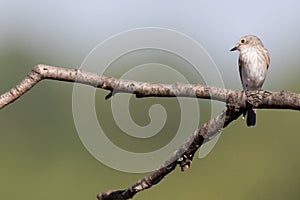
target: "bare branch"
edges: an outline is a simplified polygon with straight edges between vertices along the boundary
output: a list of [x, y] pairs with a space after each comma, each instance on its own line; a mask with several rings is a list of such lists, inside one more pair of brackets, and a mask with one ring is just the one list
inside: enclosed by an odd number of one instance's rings
[[114, 93], [130, 93], [134, 94], [139, 98], [154, 96], [155, 97], [186, 97], [207, 99], [211, 99], [226, 102], [227, 108], [219, 115], [213, 118], [195, 131], [173, 154], [168, 160], [157, 169], [125, 190], [108, 191], [97, 195], [98, 200], [123, 199], [128, 199], [133, 197], [136, 193], [149, 188], [161, 181], [164, 177], [175, 169], [177, 165], [180, 165], [182, 171], [187, 170], [191, 164], [195, 153], [203, 143], [207, 137], [219, 133], [221, 129], [225, 127], [238, 117], [250, 107], [270, 109], [287, 109], [300, 110], [300, 94], [293, 93], [286, 91], [277, 92], [261, 91], [240, 91], [228, 89], [208, 86], [178, 83], [172, 84], [149, 83], [130, 80], [124, 80], [88, 72], [76, 69], [68, 69], [45, 65], [40, 64], [34, 67], [30, 73], [18, 84], [7, 92], [0, 96], [0, 109], [13, 102], [29, 90], [40, 81], [44, 79], [51, 79], [55, 80], [80, 83], [111, 91], [106, 97], [107, 99], [113, 96]]
[[7, 92], [0, 96], [0, 108], [2, 108], [16, 100], [29, 90], [36, 84], [43, 79], [51, 79], [61, 81], [76, 82], [111, 91], [107, 98], [111, 97], [113, 91], [120, 93], [130, 93], [135, 94], [138, 98], [154, 96], [157, 97], [189, 97], [207, 99], [212, 99], [225, 102], [229, 105], [237, 105], [245, 109], [250, 98], [252, 96], [254, 102], [249, 103], [259, 108], [275, 108], [300, 110], [300, 94], [297, 94], [285, 91], [278, 92], [258, 91], [252, 94], [248, 95], [241, 91], [202, 85], [177, 83], [173, 84], [167, 84], [151, 83], [129, 80], [122, 80], [115, 78], [84, 71], [77, 69], [69, 69], [40, 64], [34, 67], [30, 73], [17, 85]]
[[225, 127], [240, 116], [243, 113], [238, 109], [228, 108], [216, 117], [213, 118], [206, 123], [200, 128], [194, 131], [194, 132], [173, 154], [164, 164], [154, 171], [142, 179], [138, 181], [128, 188], [124, 190], [106, 191], [108, 192], [99, 193], [97, 196], [98, 200], [122, 200], [131, 198], [137, 193], [141, 191], [149, 188], [161, 181], [164, 177], [170, 173], [175, 169], [177, 164], [181, 165], [181, 170], [184, 171], [189, 168], [195, 153], [200, 147], [203, 143], [207, 135], [218, 133], [223, 127]]

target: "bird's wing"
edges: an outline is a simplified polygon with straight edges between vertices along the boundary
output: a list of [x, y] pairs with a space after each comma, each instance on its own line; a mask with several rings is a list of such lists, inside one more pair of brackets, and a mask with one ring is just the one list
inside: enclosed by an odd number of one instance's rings
[[242, 62], [243, 62], [241, 58], [241, 54], [239, 57], [238, 63], [239, 71], [240, 78], [242, 83], [243, 83], [242, 74]]
[[267, 63], [267, 70], [268, 68], [270, 63], [270, 59], [268, 50], [264, 48], [263, 49], [264, 54], [263, 54]]

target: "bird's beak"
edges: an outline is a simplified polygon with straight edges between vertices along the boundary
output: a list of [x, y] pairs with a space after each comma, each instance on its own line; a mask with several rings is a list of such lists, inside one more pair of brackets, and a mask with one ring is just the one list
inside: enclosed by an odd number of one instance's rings
[[231, 49], [230, 50], [230, 51], [234, 51], [238, 49], [237, 48], [236, 46]]

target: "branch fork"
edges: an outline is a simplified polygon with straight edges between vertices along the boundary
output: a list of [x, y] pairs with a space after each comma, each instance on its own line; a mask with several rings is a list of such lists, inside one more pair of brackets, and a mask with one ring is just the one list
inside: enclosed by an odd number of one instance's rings
[[285, 109], [300, 110], [300, 94], [284, 91], [276, 92], [262, 91], [240, 91], [210, 86], [178, 83], [172, 84], [167, 84], [149, 83], [131, 80], [122, 80], [77, 69], [70, 69], [41, 64], [35, 66], [22, 81], [5, 93], [0, 96], [0, 109], [15, 101], [32, 88], [39, 82], [44, 79], [50, 79], [59, 81], [74, 82], [88, 85], [110, 91], [110, 92], [104, 99], [109, 99], [116, 93], [128, 93], [135, 94], [137, 98], [154, 97], [184, 97], [208, 99], [225, 102], [226, 106], [225, 110], [205, 123], [192, 134], [162, 165], [145, 177], [135, 183], [126, 189], [103, 192], [97, 195], [98, 200], [122, 200], [131, 198], [137, 193], [143, 190], [147, 189], [160, 182], [164, 177], [170, 173], [179, 165], [182, 171], [186, 171], [190, 168], [195, 153], [204, 142], [220, 132], [224, 128], [241, 115], [248, 109], [256, 108], [259, 109]]

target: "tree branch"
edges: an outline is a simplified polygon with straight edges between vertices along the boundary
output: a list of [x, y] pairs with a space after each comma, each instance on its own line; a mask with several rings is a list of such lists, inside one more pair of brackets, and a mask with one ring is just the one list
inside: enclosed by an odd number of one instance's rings
[[203, 143], [209, 136], [213, 136], [217, 134], [234, 120], [238, 118], [244, 111], [250, 107], [269, 109], [287, 109], [300, 110], [300, 94], [283, 91], [279, 92], [259, 91], [240, 91], [228, 89], [208, 86], [178, 83], [172, 84], [149, 83], [130, 80], [124, 80], [88, 72], [77, 69], [68, 69], [45, 65], [40, 64], [34, 67], [30, 73], [18, 84], [7, 92], [0, 96], [0, 109], [13, 102], [33, 87], [40, 81], [44, 79], [51, 79], [55, 80], [80, 83], [111, 91], [106, 97], [106, 99], [110, 98], [115, 93], [130, 93], [135, 94], [137, 98], [150, 97], [186, 97], [207, 99], [211, 99], [226, 102], [227, 107], [222, 113], [205, 123], [202, 127], [197, 129], [173, 154], [168, 160], [157, 169], [125, 190], [108, 191], [97, 195], [98, 200], [123, 199], [128, 199], [133, 197], [136, 193], [149, 188], [161, 181], [164, 177], [175, 169], [177, 165], [180, 165], [182, 171], [187, 170], [191, 164], [195, 153]]
[[[40, 81], [44, 79], [51, 79], [60, 81], [75, 82], [84, 84], [103, 89], [120, 93], [130, 93], [135, 94], [138, 98], [147, 97], [187, 97], [207, 99], [211, 99], [225, 102], [229, 105], [237, 105], [245, 109], [247, 105], [247, 101], [259, 108], [266, 108], [289, 109], [300, 110], [300, 94], [293, 93], [286, 91], [277, 92], [259, 91], [249, 94], [241, 91], [202, 85], [177, 83], [173, 84], [167, 84], [151, 83], [129, 80], [122, 80], [77, 69], [69, 69], [40, 64], [35, 66], [29, 74], [18, 84], [7, 92], [0, 96], [0, 108], [2, 108], [16, 100]], [[107, 97], [108, 98], [112, 97], [110, 93]]]
[[240, 116], [243, 113], [238, 109], [228, 108], [219, 115], [213, 118], [207, 122], [200, 128], [194, 131], [194, 133], [182, 144], [164, 164], [154, 171], [145, 177], [141, 179], [128, 188], [124, 190], [106, 191], [108, 192], [99, 193], [97, 196], [98, 200], [123, 200], [131, 198], [137, 193], [143, 190], [151, 187], [159, 182], [167, 175], [175, 169], [178, 163], [181, 167], [181, 170], [184, 171], [189, 168], [195, 153], [200, 147], [203, 143], [208, 134], [209, 135], [219, 133], [222, 128], [225, 127]]

